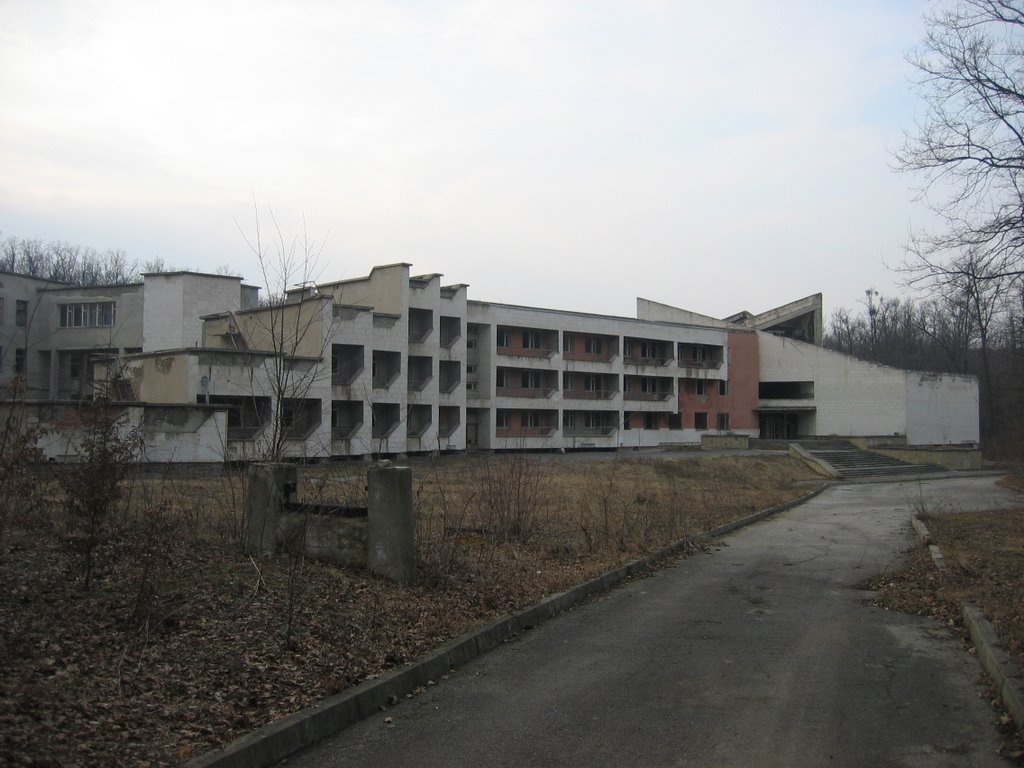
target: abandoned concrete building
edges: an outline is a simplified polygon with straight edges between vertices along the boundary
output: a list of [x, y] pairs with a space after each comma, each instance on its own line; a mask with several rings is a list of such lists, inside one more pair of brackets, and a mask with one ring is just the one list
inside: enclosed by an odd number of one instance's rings
[[978, 387], [974, 377], [906, 371], [867, 363], [823, 348], [821, 294], [757, 315], [744, 312], [719, 320], [640, 298], [635, 319], [469, 300], [467, 285], [442, 285], [440, 274], [413, 276], [403, 263], [376, 267], [365, 277], [293, 289], [282, 302], [260, 304], [258, 289], [235, 277], [186, 272], [146, 274], [138, 285], [78, 288], [13, 274], [0, 274], [0, 385], [22, 376], [27, 396], [51, 431], [44, 447], [50, 457], [73, 457], [76, 405], [99, 394], [119, 403], [132, 422], [143, 428], [149, 460], [223, 461], [261, 458], [275, 440], [279, 455], [314, 458], [482, 449], [606, 449], [698, 444], [715, 437], [790, 439], [820, 436], [870, 437], [913, 446], [974, 446], [979, 442]]

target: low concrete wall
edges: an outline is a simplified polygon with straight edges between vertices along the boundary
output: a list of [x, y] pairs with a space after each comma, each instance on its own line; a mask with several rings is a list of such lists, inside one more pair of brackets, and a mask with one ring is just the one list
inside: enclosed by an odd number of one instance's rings
[[412, 511], [411, 471], [406, 467], [374, 466], [367, 475], [369, 502], [367, 509], [303, 503], [298, 502], [298, 468], [291, 464], [257, 464], [249, 467], [247, 504], [248, 524], [246, 552], [250, 554], [274, 555], [288, 553], [340, 564], [369, 568], [375, 573], [402, 583], [413, 583], [416, 579], [415, 526]]
[[701, 437], [701, 448], [706, 449], [745, 449], [749, 448], [750, 439], [748, 435], [734, 434], [703, 434]]
[[941, 446], [901, 446], [882, 443], [870, 438], [851, 438], [850, 442], [862, 449], [867, 450], [910, 463], [935, 465], [955, 470], [981, 470], [981, 452], [979, 448], [971, 447]]

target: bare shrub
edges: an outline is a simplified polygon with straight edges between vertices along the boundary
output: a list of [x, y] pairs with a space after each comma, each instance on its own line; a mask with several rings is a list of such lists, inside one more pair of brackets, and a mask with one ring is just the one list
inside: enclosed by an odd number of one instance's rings
[[28, 422], [24, 398], [25, 386], [22, 377], [16, 377], [9, 386], [8, 399], [2, 404], [3, 414], [0, 436], [0, 560], [4, 558], [6, 529], [14, 518], [23, 517], [37, 509], [40, 501], [39, 484], [30, 472], [32, 465], [42, 460], [42, 453], [36, 443], [45, 431], [37, 425]]
[[90, 587], [94, 572], [96, 551], [107, 531], [107, 523], [114, 504], [121, 496], [120, 485], [141, 452], [143, 439], [140, 429], [127, 427], [124, 411], [101, 402], [82, 406], [80, 411], [82, 427], [80, 447], [82, 460], [59, 475], [65, 498], [65, 507], [68, 514], [68, 542], [80, 558], [81, 575], [86, 589]]
[[[477, 492], [473, 490], [460, 494], [450, 488], [446, 478], [440, 473], [436, 459], [430, 461], [430, 476], [417, 486], [413, 501], [421, 571], [428, 577], [438, 581], [442, 588], [446, 588], [451, 578], [460, 567], [466, 534]], [[434, 493], [428, 499], [426, 490], [430, 486]]]
[[479, 488], [479, 502], [484, 525], [491, 534], [501, 538], [523, 540], [528, 539], [537, 532], [549, 499], [549, 489], [538, 459], [524, 452], [510, 454], [499, 457], [488, 456], [482, 463], [476, 480]]

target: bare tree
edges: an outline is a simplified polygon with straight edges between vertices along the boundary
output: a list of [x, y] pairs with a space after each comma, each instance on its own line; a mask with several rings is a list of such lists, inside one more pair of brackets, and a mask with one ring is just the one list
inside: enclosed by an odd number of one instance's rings
[[1018, 278], [1024, 275], [1024, 65], [1024, 4], [1019, 0], [961, 0], [926, 17], [927, 32], [911, 62], [919, 74], [917, 86], [927, 112], [895, 157], [900, 170], [921, 173], [925, 181], [920, 195], [942, 217], [943, 231], [914, 233], [905, 267], [911, 282], [920, 281], [942, 284], [962, 278], [960, 253], [970, 252], [985, 279]]
[[[285, 454], [288, 440], [304, 437], [309, 418], [307, 397], [318, 381], [330, 375], [329, 348], [333, 318], [325, 315], [331, 310], [330, 297], [319, 295], [315, 283], [324, 243], [311, 239], [304, 225], [301, 237], [286, 238], [272, 210], [267, 209], [271, 225], [269, 237], [265, 232], [258, 207], [254, 204], [255, 223], [252, 237], [242, 234], [258, 265], [267, 293], [261, 308], [247, 315], [247, 335], [253, 348], [265, 354], [262, 372], [266, 389], [271, 398], [271, 411], [268, 423], [264, 425], [262, 455], [266, 460], [280, 460]], [[254, 394], [259, 388], [254, 381]]]

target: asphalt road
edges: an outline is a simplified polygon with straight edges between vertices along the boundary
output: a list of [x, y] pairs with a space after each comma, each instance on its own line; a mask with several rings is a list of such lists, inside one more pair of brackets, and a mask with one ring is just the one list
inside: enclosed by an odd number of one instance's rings
[[936, 481], [833, 487], [807, 504], [731, 535], [713, 552], [688, 558], [650, 578], [638, 580], [550, 622], [454, 672], [445, 681], [287, 762], [289, 766], [320, 768], [347, 766], [758, 766], [928, 766], [1002, 766], [993, 714], [984, 695], [978, 663], [945, 628], [931, 620], [888, 612], [866, 605], [862, 582], [892, 565], [913, 540], [908, 518], [912, 507], [963, 509], [1018, 504], [1017, 497], [994, 486], [994, 478], [977, 477]]

